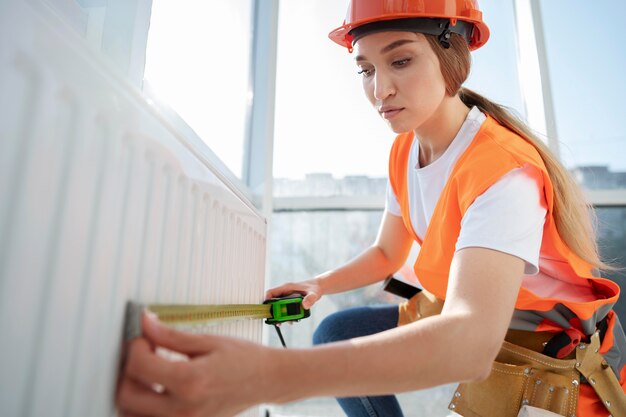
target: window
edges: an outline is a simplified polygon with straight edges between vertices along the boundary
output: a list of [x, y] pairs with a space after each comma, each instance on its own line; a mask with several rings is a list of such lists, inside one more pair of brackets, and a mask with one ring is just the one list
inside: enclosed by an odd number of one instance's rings
[[[622, 268], [626, 267], [626, 205], [622, 207], [609, 207], [599, 208], [596, 210], [599, 224], [598, 231], [598, 239], [601, 256], [608, 262], [615, 266]], [[617, 271], [604, 273], [603, 275], [610, 278], [619, 284], [622, 289], [622, 295], [626, 286], [626, 269], [622, 269]], [[623, 322], [626, 317], [626, 301], [621, 294], [620, 298], [615, 307], [615, 311]]]
[[328, 33], [342, 21], [346, 11], [346, 2], [333, 0], [282, 0], [280, 5], [278, 42], [274, 178], [300, 179], [311, 173], [330, 173], [336, 178], [352, 175], [386, 176], [386, 159], [381, 155], [386, 155], [394, 136], [370, 106], [361, 90], [360, 81], [352, 56], [328, 39]]
[[178, 1], [154, 0], [153, 4], [146, 57], [145, 78], [149, 88], [158, 97], [171, 106], [235, 175], [241, 179], [248, 110], [252, 97], [249, 91], [252, 18], [252, 4], [251, 0]]
[[472, 53], [472, 69], [465, 86], [476, 91], [493, 101], [511, 108], [524, 117], [524, 110], [519, 79], [517, 63], [517, 48], [516, 35], [514, 30], [515, 24], [513, 1], [481, 1], [480, 4], [484, 19], [490, 30], [490, 38], [484, 46]]
[[[347, 2], [332, 0], [282, 0], [280, 4], [276, 102], [274, 178], [301, 182], [309, 173], [329, 173], [334, 181], [340, 181], [345, 177], [387, 177], [387, 155], [395, 135], [366, 100], [353, 58], [346, 50], [327, 39], [330, 30], [340, 25], [345, 15]], [[485, 18], [492, 32], [490, 42], [474, 54], [474, 66], [467, 85], [494, 100], [517, 109], [523, 109], [517, 80], [514, 24], [513, 8], [510, 2], [483, 2]], [[278, 184], [275, 195], [285, 196], [287, 186], [301, 195], [303, 186], [318, 190], [317, 181], [327, 179], [308, 177], [302, 186]], [[343, 189], [339, 188], [335, 193], [341, 193]]]
[[[618, 172], [626, 172], [626, 135], [622, 123], [626, 118], [626, 107], [622, 101], [626, 92], [626, 51], [623, 44], [616, 41], [624, 36], [610, 16], [622, 16], [626, 11], [626, 3], [619, 0], [611, 0], [591, 3], [580, 0], [553, 0], [539, 2], [543, 23], [547, 55], [561, 158], [569, 168], [580, 168], [593, 166], [607, 168], [612, 175], [586, 178], [594, 183], [591, 188], [615, 188], [613, 182]], [[622, 183], [620, 188], [625, 188], [626, 184]]]

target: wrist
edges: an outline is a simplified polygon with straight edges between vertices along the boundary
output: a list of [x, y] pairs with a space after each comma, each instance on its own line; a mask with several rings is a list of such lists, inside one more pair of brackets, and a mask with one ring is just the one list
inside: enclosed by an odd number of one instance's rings
[[331, 271], [319, 275], [312, 279], [313, 283], [317, 288], [320, 296], [327, 294], [331, 294], [332, 292], [329, 287], [329, 280], [331, 276]]
[[276, 404], [282, 404], [291, 400], [284, 395], [289, 391], [289, 387], [285, 385], [285, 381], [292, 381], [294, 377], [293, 368], [289, 366], [289, 352], [282, 348], [277, 348], [265, 347], [263, 365], [261, 369], [261, 377], [259, 378], [260, 386], [258, 391], [262, 395], [259, 403]]

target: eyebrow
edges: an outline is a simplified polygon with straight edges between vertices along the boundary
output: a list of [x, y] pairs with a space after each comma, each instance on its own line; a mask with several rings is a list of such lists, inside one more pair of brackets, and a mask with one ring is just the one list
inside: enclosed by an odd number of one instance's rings
[[[401, 39], [395, 41], [384, 47], [380, 50], [380, 54], [384, 54], [389, 52], [399, 47], [408, 43], [412, 43], [416, 41], [415, 40], [405, 39]], [[362, 61], [366, 59], [363, 55], [359, 55], [355, 57], [355, 61]]]

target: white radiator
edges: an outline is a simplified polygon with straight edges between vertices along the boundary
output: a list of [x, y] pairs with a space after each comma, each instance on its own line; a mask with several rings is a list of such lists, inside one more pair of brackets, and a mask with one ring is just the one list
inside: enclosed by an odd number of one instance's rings
[[[40, 1], [3, 0], [0, 4], [0, 415], [4, 417], [100, 417], [114, 414], [113, 399], [125, 302], [130, 299], [148, 303], [255, 303], [262, 302], [265, 266], [266, 222], [238, 193], [228, 187], [203, 155], [163, 120], [157, 110], [126, 82], [115, 74]], [[262, 321], [246, 321], [208, 329], [261, 342]], [[245, 415], [259, 415], [255, 408]]]

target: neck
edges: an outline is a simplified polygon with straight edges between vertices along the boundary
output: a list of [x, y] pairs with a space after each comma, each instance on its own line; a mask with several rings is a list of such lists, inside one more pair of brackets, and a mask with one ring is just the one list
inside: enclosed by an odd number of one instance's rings
[[457, 135], [470, 110], [457, 95], [453, 97], [446, 97], [437, 110], [430, 119], [418, 128], [414, 130], [415, 135], [418, 139], [420, 148], [419, 157], [420, 166], [424, 167], [432, 163], [442, 155]]

